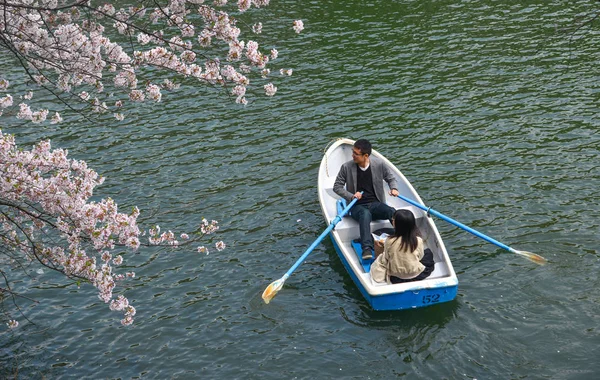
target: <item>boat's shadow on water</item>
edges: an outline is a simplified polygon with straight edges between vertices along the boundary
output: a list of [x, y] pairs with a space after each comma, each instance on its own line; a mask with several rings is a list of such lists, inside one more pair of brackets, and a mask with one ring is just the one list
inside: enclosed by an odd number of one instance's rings
[[[349, 322], [357, 325], [373, 327], [377, 328], [380, 327], [402, 326], [408, 329], [421, 326], [435, 326], [442, 327], [452, 320], [456, 318], [460, 303], [456, 299], [451, 301], [422, 308], [392, 311], [376, 311], [370, 308], [369, 304], [366, 301], [360, 300], [359, 309], [354, 308], [351, 315], [348, 309], [342, 308], [341, 312], [344, 318]], [[362, 298], [362, 294], [358, 293], [357, 296]]]
[[355, 325], [382, 328], [401, 325], [408, 329], [421, 326], [435, 326], [442, 327], [458, 316], [458, 311], [461, 305], [458, 299], [426, 307], [405, 310], [385, 311], [379, 311], [373, 310], [360, 292], [341, 262], [330, 242], [327, 249], [332, 269], [343, 278], [343, 286], [346, 293], [344, 297], [344, 305], [340, 305], [340, 313], [345, 320]]

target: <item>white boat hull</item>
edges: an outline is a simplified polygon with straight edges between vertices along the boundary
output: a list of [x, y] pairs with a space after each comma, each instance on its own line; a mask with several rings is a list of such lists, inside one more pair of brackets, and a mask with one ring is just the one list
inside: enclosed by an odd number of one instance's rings
[[[426, 247], [433, 251], [435, 263], [435, 271], [425, 280], [396, 284], [380, 284], [372, 281], [368, 266], [364, 266], [351, 244], [352, 240], [360, 237], [358, 223], [350, 217], [344, 217], [330, 233], [335, 249], [343, 264], [364, 297], [374, 310], [397, 310], [422, 307], [453, 300], [457, 295], [458, 281], [445, 247], [433, 220], [422, 210], [405, 202], [398, 198], [387, 195], [386, 203], [396, 209], [408, 209], [414, 213]], [[336, 202], [340, 197], [333, 192], [333, 185], [338, 172], [343, 163], [350, 160], [354, 141], [347, 139], [340, 139], [330, 146], [324, 156], [320, 166], [318, 180], [318, 190], [320, 205], [327, 224], [331, 223], [337, 214]], [[373, 150], [372, 155], [382, 160], [392, 171], [396, 177], [399, 193], [418, 202], [423, 203], [416, 191], [400, 171], [382, 155]], [[371, 231], [386, 227], [392, 228], [389, 221], [372, 221]], [[383, 184], [388, 192], [387, 184]]]

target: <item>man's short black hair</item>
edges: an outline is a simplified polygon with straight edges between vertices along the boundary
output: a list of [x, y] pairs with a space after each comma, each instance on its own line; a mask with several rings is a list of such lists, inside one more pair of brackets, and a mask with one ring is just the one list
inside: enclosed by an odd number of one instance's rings
[[354, 143], [354, 147], [360, 150], [362, 154], [367, 154], [370, 156], [372, 152], [372, 148], [371, 144], [368, 140], [364, 139], [359, 139]]

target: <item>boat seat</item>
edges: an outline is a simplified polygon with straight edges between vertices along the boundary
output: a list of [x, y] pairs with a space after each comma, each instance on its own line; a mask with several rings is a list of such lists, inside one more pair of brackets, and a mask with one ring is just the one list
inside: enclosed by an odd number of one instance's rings
[[447, 266], [442, 263], [435, 263], [434, 271], [432, 272], [428, 278], [428, 279], [439, 278], [445, 277], [449, 275], [448, 271], [447, 270]]

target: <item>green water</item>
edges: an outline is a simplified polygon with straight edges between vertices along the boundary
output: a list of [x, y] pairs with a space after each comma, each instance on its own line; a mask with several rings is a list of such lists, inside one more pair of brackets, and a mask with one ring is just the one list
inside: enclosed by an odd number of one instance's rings
[[[72, 158], [83, 159], [108, 179], [96, 194], [113, 197], [123, 208], [138, 204], [147, 222], [178, 231], [190, 230], [204, 217], [221, 221], [219, 238], [227, 242], [228, 250], [203, 256], [190, 250], [162, 251], [144, 249], [126, 256], [126, 264], [138, 274], [125, 291], [139, 312], [132, 328], [120, 328], [118, 314], [110, 312], [89, 287], [67, 286], [51, 273], [36, 274], [37, 285], [28, 295], [42, 302], [37, 307], [23, 306], [36, 326], [24, 321], [15, 333], [0, 332], [1, 376], [10, 376], [16, 366], [22, 378], [279, 378], [598, 379], [600, 297], [598, 292], [600, 196], [598, 113], [598, 24], [575, 31], [577, 18], [600, 9], [595, 3], [487, 1], [274, 1], [264, 12], [285, 21], [263, 25], [280, 53], [282, 67], [294, 67], [294, 75], [276, 83], [280, 90], [274, 99], [256, 96], [252, 104], [240, 108], [209, 90], [184, 86], [157, 105], [143, 105], [130, 111], [125, 125], [106, 118], [94, 123], [82, 121], [39, 127], [4, 118], [2, 131], [17, 134], [19, 144], [28, 145], [41, 138], [51, 138], [55, 147], [67, 148]], [[347, 275], [329, 240], [317, 247], [269, 306], [259, 296], [267, 285], [283, 275], [325, 227], [317, 200], [316, 173], [326, 145], [338, 137], [367, 138], [404, 173], [428, 205], [511, 246], [544, 255], [551, 263], [541, 268], [439, 220], [437, 224], [459, 278], [459, 294], [454, 302], [423, 309], [400, 312], [373, 312]], [[303, 19], [306, 29], [297, 37], [290, 28], [293, 19]]]

